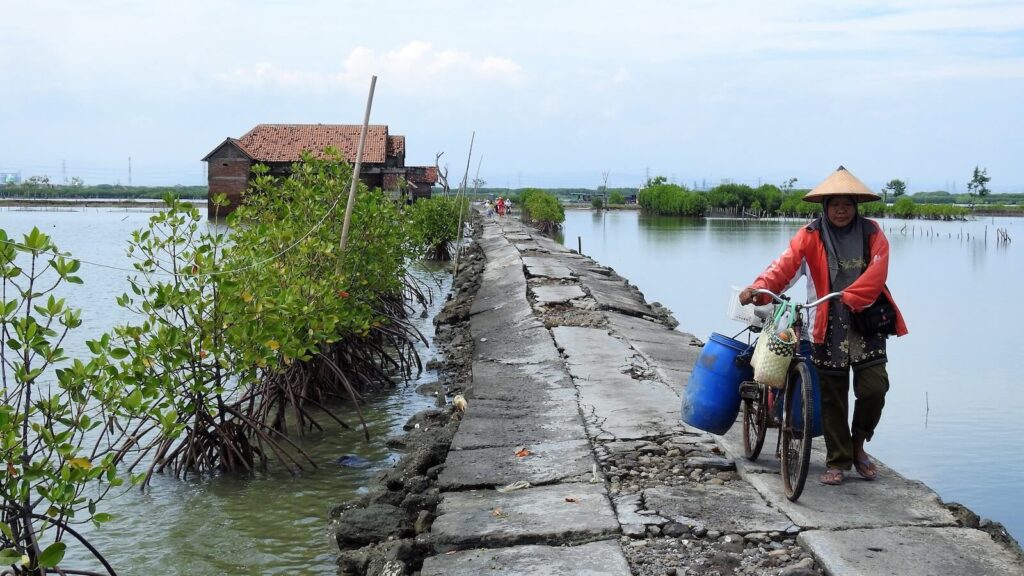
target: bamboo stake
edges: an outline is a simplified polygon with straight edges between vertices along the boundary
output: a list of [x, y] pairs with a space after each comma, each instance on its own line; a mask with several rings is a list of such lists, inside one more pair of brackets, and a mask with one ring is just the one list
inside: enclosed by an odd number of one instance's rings
[[342, 233], [340, 243], [340, 249], [343, 253], [346, 248], [348, 239], [351, 217], [353, 211], [361, 166], [363, 151], [368, 125], [377, 76], [375, 74], [371, 79], [370, 87], [357, 152], [344, 216]]
[[[459, 191], [456, 195], [456, 200], [458, 204], [461, 193], [461, 198], [465, 198], [465, 194], [467, 187], [468, 172], [471, 160], [473, 146], [475, 139], [475, 129], [471, 135], [471, 141], [467, 158], [467, 162], [463, 180]], [[459, 243], [456, 248], [456, 258], [453, 276], [453, 282], [457, 277], [459, 268], [461, 249], [461, 218], [462, 214], [460, 209], [460, 227], [458, 241]]]
[[471, 141], [467, 157], [467, 161], [463, 179], [462, 184], [460, 188], [464, 190], [468, 188], [468, 171], [470, 166], [472, 153], [475, 137], [475, 131], [473, 131], [471, 137]]

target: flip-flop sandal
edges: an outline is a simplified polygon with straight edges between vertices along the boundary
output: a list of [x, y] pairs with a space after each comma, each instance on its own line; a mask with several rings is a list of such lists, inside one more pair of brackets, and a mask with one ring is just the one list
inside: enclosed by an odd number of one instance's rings
[[867, 459], [854, 461], [854, 467], [857, 472], [864, 480], [873, 481], [877, 479], [877, 468], [873, 462], [869, 458]]
[[819, 478], [819, 480], [822, 484], [836, 486], [841, 485], [844, 479], [844, 474], [841, 469], [829, 468]]

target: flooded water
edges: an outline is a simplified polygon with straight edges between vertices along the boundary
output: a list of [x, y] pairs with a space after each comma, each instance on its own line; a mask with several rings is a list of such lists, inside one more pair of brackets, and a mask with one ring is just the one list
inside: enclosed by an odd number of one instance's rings
[[[867, 450], [906, 476], [924, 481], [946, 500], [961, 502], [981, 515], [1004, 523], [1018, 541], [1024, 541], [1024, 492], [1020, 489], [1024, 475], [1024, 394], [1019, 387], [1024, 367], [1024, 346], [1020, 338], [1021, 288], [1024, 284], [1024, 218], [986, 218], [968, 222], [924, 222], [881, 220], [892, 247], [888, 284], [907, 320], [910, 335], [889, 341], [889, 369], [891, 384], [882, 421]], [[581, 242], [583, 253], [610, 267], [639, 287], [649, 302], [659, 301], [673, 311], [683, 330], [706, 340], [712, 331], [733, 336], [744, 327], [726, 316], [731, 286], [745, 287], [783, 250], [801, 222], [766, 222], [717, 219], [699, 220], [644, 216], [632, 211], [595, 212], [569, 209], [561, 239], [574, 250]], [[1007, 247], [995, 244], [995, 228], [1007, 229], [1014, 243]], [[807, 293], [801, 284], [790, 292], [800, 298]]]
[[[102, 503], [99, 508], [115, 515], [116, 519], [98, 530], [80, 526], [121, 575], [297, 574], [334, 574], [337, 549], [326, 533], [328, 510], [364, 491], [368, 479], [400, 457], [384, 446], [385, 437], [401, 431], [401, 426], [413, 414], [432, 405], [434, 399], [415, 393], [416, 386], [436, 379], [436, 373], [427, 370], [414, 381], [398, 383], [396, 390], [373, 397], [364, 411], [372, 436], [367, 443], [360, 429], [346, 430], [323, 417], [324, 432], [305, 437], [299, 443], [319, 466], [295, 477], [275, 470], [244, 478], [226, 476], [186, 480], [157, 475], [146, 494], [134, 489]], [[22, 211], [0, 208], [0, 226], [14, 238], [36, 226], [53, 237], [58, 246], [84, 261], [80, 274], [86, 283], [63, 292], [71, 304], [82, 308], [83, 325], [67, 347], [69, 357], [86, 356], [84, 341], [102, 334], [119, 321], [127, 320], [113, 298], [127, 290], [126, 273], [94, 265], [127, 266], [124, 250], [131, 231], [145, 226], [151, 212], [86, 208], [75, 211]], [[432, 320], [441, 306], [450, 285], [450, 274], [424, 267], [414, 272], [435, 295], [426, 317], [414, 319], [417, 327], [427, 338], [433, 334]], [[345, 468], [334, 461], [347, 453], [370, 460], [368, 468]], [[352, 410], [339, 412], [341, 419], [355, 427], [359, 419]], [[434, 351], [421, 345], [419, 351], [424, 365], [434, 357]], [[68, 558], [83, 557], [75, 547], [69, 545]]]

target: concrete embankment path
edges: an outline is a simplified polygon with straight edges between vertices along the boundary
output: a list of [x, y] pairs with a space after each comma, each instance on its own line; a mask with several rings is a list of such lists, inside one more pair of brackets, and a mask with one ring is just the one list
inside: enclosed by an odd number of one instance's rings
[[[851, 480], [836, 488], [816, 483], [823, 455], [817, 453], [803, 497], [795, 504], [785, 499], [776, 459], [769, 454], [756, 463], [744, 461], [735, 431], [717, 438], [679, 424], [679, 398], [701, 349], [694, 336], [670, 329], [665, 315], [645, 302], [642, 295], [612, 271], [509, 219], [483, 220], [479, 242], [486, 259], [482, 280], [470, 312], [470, 329], [475, 347], [467, 408], [438, 481], [443, 497], [429, 536], [439, 554], [424, 560], [423, 576], [486, 574], [593, 575], [741, 573], [864, 575], [893, 574], [1024, 574], [1024, 564], [1013, 549], [995, 542], [986, 532], [961, 526], [931, 490], [881, 465], [877, 482]], [[692, 571], [686, 561], [701, 564]]]

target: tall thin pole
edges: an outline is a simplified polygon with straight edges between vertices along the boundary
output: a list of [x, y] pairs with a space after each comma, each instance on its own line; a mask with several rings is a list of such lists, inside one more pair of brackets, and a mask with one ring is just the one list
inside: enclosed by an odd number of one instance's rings
[[474, 181], [474, 188], [473, 192], [475, 196], [478, 192], [479, 186], [479, 179], [480, 165], [481, 167], [483, 157], [481, 156], [478, 160], [478, 166], [476, 170], [476, 173]]
[[467, 162], [462, 183], [462, 189], [468, 189], [468, 172], [470, 165], [472, 153], [473, 146], [475, 138], [475, 131], [473, 131], [471, 137], [471, 141], [467, 158]]
[[356, 193], [361, 166], [364, 144], [367, 131], [377, 76], [372, 76], [362, 127], [360, 136], [352, 178], [344, 216], [342, 233], [340, 243], [340, 248], [343, 253], [346, 249], [352, 212], [354, 207]]
[[[466, 199], [465, 193], [462, 195], [460, 201], [460, 197], [457, 193], [456, 198], [456, 203], [459, 208], [459, 214], [458, 229], [456, 249], [455, 264], [453, 278], [456, 278], [458, 274], [460, 259], [463, 243], [463, 212], [461, 201]], [[480, 166], [482, 163], [482, 155], [478, 162], [478, 166], [475, 179], [478, 183]], [[474, 195], [476, 195], [478, 188], [475, 182]]]

